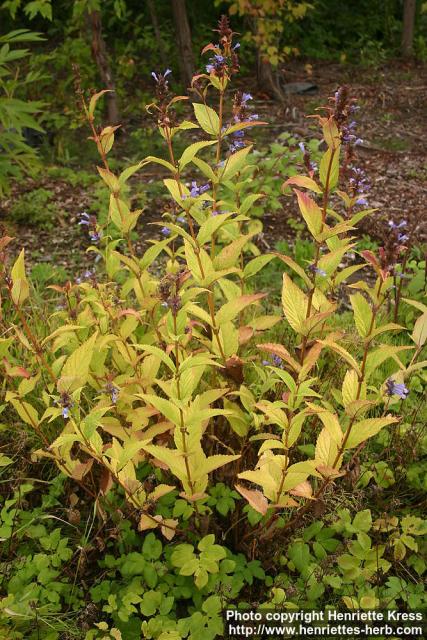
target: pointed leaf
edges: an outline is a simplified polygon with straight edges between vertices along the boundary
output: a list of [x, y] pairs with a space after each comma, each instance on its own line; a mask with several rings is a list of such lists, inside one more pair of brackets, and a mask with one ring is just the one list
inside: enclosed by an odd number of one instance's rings
[[282, 304], [285, 317], [292, 328], [298, 333], [302, 333], [304, 329], [304, 324], [307, 312], [307, 297], [297, 285], [296, 286], [285, 272], [283, 275], [282, 300]]
[[27, 298], [29, 294], [29, 287], [25, 271], [25, 263], [24, 259], [25, 253], [24, 249], [22, 249], [11, 271], [12, 285], [11, 296], [13, 301], [16, 306], [20, 306]]
[[306, 176], [292, 176], [282, 184], [282, 192], [290, 185], [297, 185], [295, 186], [306, 188], [316, 193], [322, 193], [321, 189], [313, 179]]
[[248, 502], [251, 507], [260, 514], [265, 515], [268, 509], [268, 502], [264, 495], [260, 491], [256, 490], [251, 490], [246, 488], [242, 485], [236, 483], [235, 488]]
[[346, 450], [357, 446], [362, 442], [375, 435], [384, 427], [398, 422], [398, 418], [392, 417], [384, 417], [382, 418], [372, 418], [366, 419], [353, 425], [352, 429], [346, 443]]
[[299, 208], [304, 219], [311, 234], [312, 234], [315, 239], [322, 230], [322, 212], [319, 206], [307, 194], [296, 189], [293, 189], [297, 196]]
[[193, 107], [196, 118], [200, 126], [204, 131], [213, 136], [219, 136], [220, 130], [220, 123], [219, 118], [216, 112], [210, 107], [204, 104], [198, 103], [193, 103]]

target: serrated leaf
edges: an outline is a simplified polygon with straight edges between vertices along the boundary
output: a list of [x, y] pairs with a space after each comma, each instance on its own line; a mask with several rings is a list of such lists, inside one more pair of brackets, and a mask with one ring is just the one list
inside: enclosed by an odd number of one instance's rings
[[328, 339], [323, 340], [317, 340], [322, 344], [327, 347], [339, 354], [345, 360], [349, 363], [359, 376], [361, 375], [360, 368], [355, 360], [343, 347], [332, 340]]
[[304, 330], [304, 323], [306, 319], [307, 311], [307, 297], [297, 285], [296, 286], [285, 272], [283, 275], [282, 300], [282, 304], [285, 317], [292, 328], [298, 333], [302, 333]]
[[271, 254], [266, 254], [264, 255], [258, 256], [249, 261], [245, 266], [243, 272], [244, 278], [247, 279], [251, 277], [257, 273], [267, 264], [272, 260], [275, 256]]
[[208, 163], [201, 159], [196, 156], [194, 156], [192, 160], [193, 164], [197, 166], [204, 175], [214, 184], [218, 183], [218, 179], [216, 175]]
[[181, 208], [182, 202], [184, 197], [189, 197], [189, 191], [187, 187], [183, 183], [178, 181], [174, 179], [167, 178], [163, 180], [163, 184], [165, 185], [172, 197], [175, 201]]
[[144, 166], [144, 161], [141, 161], [136, 164], [130, 166], [123, 170], [119, 177], [119, 182], [121, 186], [123, 186], [131, 176], [135, 174], [138, 170]]
[[204, 104], [198, 103], [193, 103], [193, 107], [196, 118], [201, 128], [207, 133], [213, 136], [219, 136], [220, 130], [220, 123], [219, 118], [216, 112], [210, 107]]
[[323, 428], [319, 435], [317, 439], [315, 451], [315, 459], [319, 462], [326, 466], [332, 467], [338, 452], [338, 447], [336, 442], [332, 438], [330, 433], [327, 428]]
[[338, 285], [345, 281], [348, 278], [354, 273], [363, 268], [365, 266], [363, 265], [352, 265], [354, 266], [347, 267], [343, 269], [338, 273], [335, 275], [334, 280], [335, 284]]
[[255, 303], [264, 298], [267, 294], [260, 293], [256, 294], [252, 294], [244, 295], [223, 305], [216, 315], [216, 320], [218, 325], [221, 325], [232, 320], [244, 309], [248, 306]]
[[322, 407], [308, 403], [309, 410], [317, 413], [321, 421], [331, 437], [333, 442], [339, 446], [342, 442], [343, 434], [337, 415], [327, 410]]
[[372, 321], [373, 313], [369, 304], [361, 293], [357, 293], [350, 296], [350, 300], [353, 310], [356, 328], [360, 336], [363, 338], [369, 335]]
[[224, 167], [222, 171], [219, 176], [220, 180], [223, 181], [229, 180], [237, 173], [243, 168], [246, 162], [246, 158], [248, 154], [252, 148], [252, 146], [248, 146], [241, 149], [229, 156], [225, 162]]
[[390, 358], [397, 359], [397, 354], [401, 351], [407, 350], [413, 348], [408, 346], [395, 346], [383, 344], [377, 349], [368, 353], [366, 360], [365, 375], [365, 380], [368, 380], [369, 378], [376, 369], [381, 366], [381, 364]]
[[416, 320], [413, 331], [411, 337], [419, 349], [426, 343], [427, 337], [427, 313], [424, 313]]
[[398, 331], [403, 330], [406, 328], [401, 325], [399, 325], [395, 323], [388, 323], [379, 327], [378, 327], [371, 332], [371, 337], [376, 337], [381, 334], [390, 331]]
[[326, 143], [329, 147], [335, 149], [340, 143], [340, 135], [335, 121], [333, 116], [331, 116], [326, 120], [324, 120], [322, 124], [323, 136]]
[[286, 256], [278, 253], [273, 253], [277, 257], [288, 266], [303, 279], [303, 280], [311, 289], [312, 283], [309, 277], [305, 272], [303, 268], [294, 261], [290, 256]]
[[295, 185], [299, 187], [303, 187], [308, 189], [318, 194], [323, 193], [321, 189], [313, 179], [306, 176], [292, 176], [282, 184], [282, 193], [284, 189], [290, 185]]
[[381, 418], [369, 418], [354, 424], [348, 437], [345, 448], [348, 449], [358, 446], [362, 442], [375, 435], [383, 428], [388, 425], [393, 424], [398, 422], [398, 418], [390, 417], [383, 417]]
[[235, 433], [242, 437], [246, 436], [249, 430], [250, 416], [242, 410], [238, 404], [229, 400], [225, 397], [223, 401], [224, 405], [224, 409], [226, 410], [226, 418]]
[[216, 143], [215, 139], [214, 141], [199, 141], [192, 144], [187, 147], [182, 154], [180, 158], [178, 163], [180, 172], [188, 164], [192, 161], [199, 151], [204, 148], [212, 145]]
[[329, 148], [321, 158], [319, 166], [319, 174], [321, 182], [324, 187], [328, 186], [329, 191], [333, 190], [337, 185], [339, 176], [339, 144], [333, 149]]
[[351, 369], [346, 372], [343, 382], [342, 389], [343, 406], [346, 407], [351, 403], [357, 399], [358, 388], [359, 384], [357, 373], [354, 369]]
[[406, 302], [408, 304], [418, 309], [423, 313], [427, 313], [427, 305], [425, 305], [419, 301], [406, 298], [403, 297], [402, 300]]
[[169, 369], [173, 373], [175, 373], [176, 369], [175, 365], [171, 358], [161, 349], [153, 345], [136, 344], [131, 345], [138, 350], [141, 350], [147, 353], [154, 355], [160, 359]]
[[141, 448], [148, 452], [148, 453], [168, 466], [172, 473], [183, 483], [187, 481], [187, 474], [183, 455], [179, 451], [158, 445], [144, 444], [142, 441]]
[[249, 212], [253, 204], [259, 199], [264, 197], [264, 194], [248, 194], [243, 200], [239, 208], [239, 213], [241, 214], [245, 214]]
[[279, 344], [273, 343], [261, 343], [256, 345], [258, 349], [277, 356], [289, 364], [294, 371], [299, 372], [301, 369], [301, 365], [292, 357], [284, 346]]
[[181, 423], [181, 419], [180, 412], [177, 406], [170, 401], [166, 399], [153, 394], [138, 394], [147, 404], [151, 404], [159, 411], [169, 420], [174, 424], [179, 427]]
[[36, 410], [32, 405], [27, 402], [19, 400], [11, 399], [10, 401], [12, 405], [22, 420], [27, 424], [33, 427], [37, 427], [39, 423], [39, 419], [38, 414]]
[[309, 499], [312, 497], [313, 493], [313, 489], [311, 483], [307, 480], [299, 484], [294, 487], [290, 492], [291, 495], [299, 497], [303, 497]]
[[207, 458], [203, 464], [203, 473], [208, 474], [216, 469], [221, 467], [231, 462], [240, 458], [240, 455], [215, 455]]
[[118, 194], [120, 191], [120, 184], [118, 178], [110, 171], [102, 167], [98, 166], [97, 169], [100, 175], [109, 188], [113, 194]]
[[145, 164], [154, 163], [163, 166], [169, 170], [169, 171], [174, 174], [178, 172], [175, 166], [170, 162], [161, 158], [159, 158], [155, 156], [148, 156], [144, 159], [143, 164]]
[[77, 348], [67, 359], [61, 371], [61, 376], [58, 382], [58, 390], [62, 392], [65, 391], [69, 393], [86, 384], [89, 374], [90, 364], [94, 353], [94, 349], [98, 334], [96, 331], [92, 336]]
[[235, 266], [238, 259], [244, 247], [256, 233], [252, 233], [247, 235], [243, 235], [225, 246], [215, 257], [213, 262], [215, 269], [219, 269], [224, 270]]
[[22, 249], [12, 268], [11, 273], [12, 284], [11, 295], [14, 304], [19, 307], [27, 298], [29, 294], [29, 287], [25, 271], [25, 250]]
[[308, 196], [307, 194], [296, 189], [293, 189], [297, 196], [299, 208], [310, 232], [316, 240], [322, 229], [323, 224], [322, 221], [322, 212], [320, 208], [313, 199]]
[[212, 216], [205, 221], [201, 226], [197, 236], [198, 243], [201, 245], [205, 244], [221, 226], [223, 226], [227, 221], [234, 213], [225, 213], [223, 214], [219, 214], [215, 216]]
[[95, 111], [96, 105], [98, 101], [104, 94], [112, 92], [112, 90], [110, 89], [105, 89], [96, 93], [91, 97], [88, 110], [89, 116], [93, 117]]

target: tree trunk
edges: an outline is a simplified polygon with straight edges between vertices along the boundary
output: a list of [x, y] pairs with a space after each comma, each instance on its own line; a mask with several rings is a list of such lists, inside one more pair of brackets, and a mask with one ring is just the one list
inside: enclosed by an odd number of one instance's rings
[[112, 93], [106, 93], [107, 109], [107, 119], [109, 124], [114, 125], [119, 123], [120, 117], [114, 81], [110, 66], [105, 42], [102, 33], [102, 26], [101, 15], [99, 11], [93, 11], [88, 13], [88, 18], [91, 29], [92, 40], [91, 43], [92, 54], [98, 68], [100, 77], [104, 88], [112, 90]]
[[177, 40], [179, 51], [178, 56], [182, 80], [187, 88], [190, 86], [195, 67], [192, 46], [191, 32], [188, 19], [185, 0], [171, 0]]
[[262, 54], [258, 53], [257, 60], [257, 82], [260, 90], [270, 95], [281, 103], [285, 103], [285, 97], [284, 93], [281, 89], [277, 77], [277, 73], [275, 73], [271, 64]]
[[408, 57], [412, 55], [413, 45], [413, 41], [415, 20], [416, 4], [416, 0], [404, 0], [403, 19], [402, 44], [402, 54], [404, 57]]
[[159, 56], [164, 69], [161, 71], [165, 71], [168, 63], [163, 39], [162, 38], [160, 29], [154, 0], [147, 0], [147, 3], [150, 14], [151, 20], [153, 27], [156, 40], [158, 47]]

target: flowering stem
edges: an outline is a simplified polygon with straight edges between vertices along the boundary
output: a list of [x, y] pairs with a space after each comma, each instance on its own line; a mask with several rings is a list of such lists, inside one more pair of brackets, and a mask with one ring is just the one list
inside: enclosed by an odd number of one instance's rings
[[[213, 332], [215, 336], [222, 359], [225, 363], [226, 358], [219, 336], [219, 330], [216, 324], [214, 303], [213, 294], [210, 288], [208, 286], [208, 305], [212, 322]], [[196, 236], [192, 219], [190, 213], [185, 208], [185, 211], [191, 235], [194, 242], [194, 249], [200, 272], [202, 280], [206, 277], [200, 257], [200, 247]], [[167, 142], [170, 159], [172, 164], [177, 167], [174, 154], [169, 128], [165, 127], [164, 128], [165, 137]], [[180, 180], [180, 175], [178, 167], [175, 172], [174, 176], [181, 198], [182, 196], [182, 190]]]
[[[377, 296], [378, 296], [378, 303], [373, 306], [369, 331], [366, 339], [356, 395], [356, 399], [359, 400], [361, 395], [362, 387], [365, 378], [366, 364], [372, 338], [369, 337], [372, 332], [374, 326], [375, 320], [382, 303], [380, 298], [383, 281], [380, 280]], [[332, 481], [331, 477], [326, 477], [313, 496], [313, 501], [307, 502], [304, 506], [300, 508], [292, 519], [288, 521], [282, 529], [282, 531], [294, 528], [300, 521], [301, 516], [309, 510], [313, 502], [319, 499]], [[331, 467], [335, 468], [344, 452], [347, 442], [355, 422], [357, 415], [356, 413], [351, 420], [344, 435], [343, 440]], [[270, 529], [263, 537], [270, 537], [274, 531]]]
[[[327, 209], [329, 197], [329, 190], [331, 172], [335, 154], [337, 149], [332, 149], [328, 165], [326, 177], [322, 208], [322, 230], [326, 221]], [[307, 310], [306, 315], [306, 320], [310, 317], [315, 289], [315, 285], [316, 271], [321, 253], [320, 254], [321, 243], [316, 242], [316, 251], [313, 265], [312, 286], [308, 294]], [[300, 361], [303, 365], [308, 340], [308, 336], [303, 336]]]

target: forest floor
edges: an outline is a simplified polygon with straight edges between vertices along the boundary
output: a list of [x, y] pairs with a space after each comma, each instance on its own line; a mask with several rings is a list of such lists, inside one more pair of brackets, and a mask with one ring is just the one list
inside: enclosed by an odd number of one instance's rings
[[[414, 243], [422, 245], [427, 239], [427, 115], [426, 111], [427, 97], [426, 66], [395, 63], [379, 68], [350, 68], [342, 65], [321, 63], [312, 66], [310, 75], [303, 77], [304, 69], [299, 64], [290, 69], [286, 77], [287, 82], [308, 80], [318, 87], [318, 93], [311, 96], [290, 96], [290, 103], [285, 112], [285, 123], [279, 109], [268, 103], [260, 105], [260, 116], [273, 122], [274, 132], [284, 130], [288, 127], [304, 136], [308, 136], [310, 120], [306, 116], [315, 112], [316, 108], [325, 105], [338, 86], [344, 84], [348, 85], [360, 108], [356, 115], [358, 136], [364, 141], [358, 148], [357, 165], [364, 169], [371, 183], [369, 206], [378, 209], [377, 214], [358, 226], [361, 231], [380, 241], [384, 238], [388, 228], [388, 220], [406, 220]], [[283, 228], [283, 221], [295, 214], [295, 204], [288, 198], [283, 201], [284, 215], [280, 213], [264, 217], [264, 227], [267, 234], [277, 238]]]
[[[257, 136], [257, 148], [261, 149], [277, 139], [281, 133], [288, 131], [298, 138], [309, 140], [313, 133], [309, 127], [312, 121], [305, 116], [315, 113], [317, 107], [327, 104], [327, 100], [340, 84], [348, 84], [361, 109], [357, 112], [358, 132], [364, 143], [358, 149], [358, 165], [365, 169], [372, 186], [369, 197], [369, 206], [379, 209], [377, 214], [361, 227], [361, 232], [380, 242], [387, 232], [388, 220], [407, 220], [410, 233], [415, 244], [422, 245], [427, 241], [427, 119], [425, 106], [427, 102], [426, 66], [394, 62], [377, 68], [364, 68], [321, 62], [308, 65], [294, 62], [286, 72], [286, 82], [309, 81], [319, 88], [314, 95], [290, 95], [285, 107], [258, 92], [254, 82], [240, 80], [241, 87], [252, 92], [254, 109], [267, 124]], [[87, 161], [81, 165], [84, 170], [80, 181], [77, 167], [58, 171], [54, 168], [40, 173], [35, 179], [28, 178], [13, 187], [11, 194], [0, 202], [0, 221], [5, 225], [7, 233], [16, 237], [15, 248], [25, 247], [28, 259], [32, 264], [43, 263], [62, 267], [75, 276], [78, 269], [86, 269], [94, 258], [84, 257], [83, 251], [89, 244], [83, 228], [77, 224], [78, 214], [91, 208], [97, 175], [94, 163], [89, 167]], [[277, 241], [285, 239], [291, 242], [295, 234], [295, 226], [288, 222], [298, 214], [292, 198], [282, 198], [282, 209], [266, 213], [263, 219], [266, 246], [273, 248]], [[14, 205], [24, 194], [34, 194], [38, 189], [47, 190], [54, 205], [50, 223], [42, 227], [29, 224], [32, 214], [32, 195], [28, 196], [28, 214], [18, 224], [14, 216]], [[147, 223], [161, 221], [157, 197], [154, 207], [145, 211], [138, 230], [138, 243], [143, 247], [151, 237], [156, 237], [158, 231]], [[127, 123], [115, 154], [126, 156], [127, 131], [133, 130], [133, 124]], [[146, 173], [135, 182], [136, 189], [142, 190], [141, 179], [152, 181], [161, 175]], [[75, 180], [68, 179], [75, 172]], [[148, 126], [144, 120], [139, 126]]]

